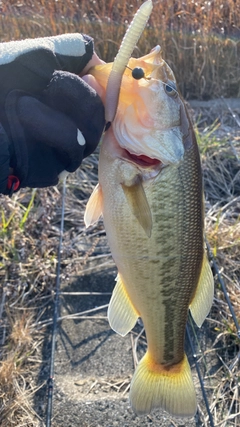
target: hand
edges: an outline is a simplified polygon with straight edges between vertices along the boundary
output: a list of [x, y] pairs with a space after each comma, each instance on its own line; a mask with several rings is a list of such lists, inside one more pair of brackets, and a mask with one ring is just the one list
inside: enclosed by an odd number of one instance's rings
[[[15, 191], [22, 187], [44, 187], [57, 184], [61, 171], [73, 172], [78, 168], [84, 158], [94, 151], [100, 139], [104, 126], [104, 109], [101, 99], [97, 94], [79, 75], [84, 76], [92, 66], [102, 63], [93, 50], [93, 40], [87, 36], [79, 34], [67, 34], [59, 36], [19, 41], [0, 44], [0, 193], [9, 194], [11, 188]], [[10, 172], [16, 178], [14, 186], [9, 178]]]

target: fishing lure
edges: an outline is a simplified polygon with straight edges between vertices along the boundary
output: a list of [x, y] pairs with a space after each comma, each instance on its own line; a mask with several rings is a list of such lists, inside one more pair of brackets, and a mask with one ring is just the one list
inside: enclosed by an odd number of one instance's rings
[[140, 37], [145, 27], [151, 13], [153, 7], [152, 0], [146, 0], [141, 6], [136, 13], [124, 37], [120, 47], [117, 55], [113, 63], [112, 69], [108, 81], [106, 91], [105, 111], [106, 129], [108, 129], [115, 116], [117, 108], [120, 89], [123, 74], [130, 58], [134, 48]]

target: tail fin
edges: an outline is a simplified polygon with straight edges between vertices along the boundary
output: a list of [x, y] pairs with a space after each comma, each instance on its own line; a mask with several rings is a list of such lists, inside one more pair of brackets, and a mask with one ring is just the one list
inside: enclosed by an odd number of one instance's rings
[[152, 409], [162, 408], [172, 415], [180, 417], [190, 417], [195, 415], [197, 407], [196, 397], [189, 364], [185, 354], [183, 359], [180, 363], [168, 367], [161, 365], [157, 365], [151, 358], [148, 352], [147, 352], [137, 367], [132, 380], [130, 391], [130, 399], [131, 405], [136, 414], [141, 415], [150, 413]]

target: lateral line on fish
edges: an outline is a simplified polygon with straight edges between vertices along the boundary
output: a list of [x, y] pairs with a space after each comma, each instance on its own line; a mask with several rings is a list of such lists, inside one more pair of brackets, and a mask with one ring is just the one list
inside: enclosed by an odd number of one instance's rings
[[132, 53], [134, 48], [140, 37], [145, 27], [151, 13], [153, 7], [152, 0], [148, 0], [143, 3], [136, 13], [123, 39], [116, 57], [113, 63], [112, 69], [109, 77], [106, 90], [105, 113], [106, 126], [105, 131], [109, 128], [116, 114], [117, 109], [120, 90], [121, 83], [124, 72]]

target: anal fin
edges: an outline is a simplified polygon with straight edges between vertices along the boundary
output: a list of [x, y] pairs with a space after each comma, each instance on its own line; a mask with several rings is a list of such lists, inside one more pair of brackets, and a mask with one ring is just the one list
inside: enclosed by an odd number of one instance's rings
[[126, 290], [123, 282], [119, 273], [117, 277], [117, 282], [112, 294], [108, 309], [108, 317], [109, 323], [112, 329], [116, 332], [122, 336], [125, 336], [135, 325], [139, 316], [130, 299]]
[[213, 302], [214, 292], [214, 281], [212, 272], [207, 257], [206, 253], [204, 253], [202, 268], [197, 288], [194, 296], [192, 302], [191, 300], [190, 309], [193, 318], [198, 327], [200, 327], [208, 314], [211, 308]]
[[129, 186], [122, 184], [123, 190], [129, 206], [133, 214], [137, 219], [148, 237], [152, 236], [151, 235], [152, 227], [152, 216], [151, 212], [145, 192], [141, 181], [136, 183]]
[[86, 208], [84, 215], [84, 221], [87, 228], [96, 222], [97, 222], [102, 213], [102, 190], [99, 184], [97, 184], [97, 185], [94, 189], [87, 203]]

